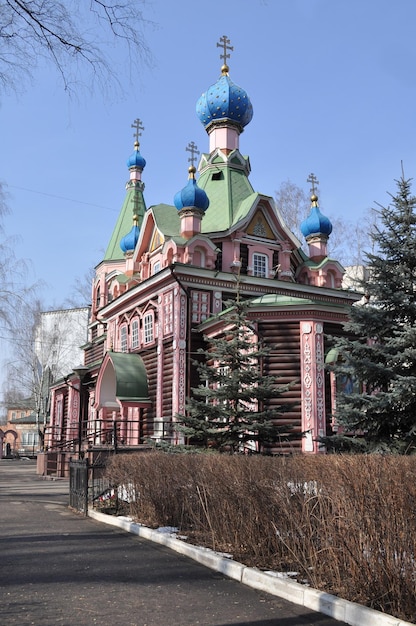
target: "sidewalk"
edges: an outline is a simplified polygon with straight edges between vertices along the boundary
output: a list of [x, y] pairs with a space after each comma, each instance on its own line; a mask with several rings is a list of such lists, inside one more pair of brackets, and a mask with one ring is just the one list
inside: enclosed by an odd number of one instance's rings
[[226, 626], [236, 624], [243, 626], [335, 626], [340, 622], [273, 596], [257, 591], [228, 578], [168, 549], [114, 527], [75, 514], [68, 509], [68, 482], [45, 480], [35, 475], [35, 462], [0, 460], [0, 625], [71, 626], [109, 625], [132, 626]]

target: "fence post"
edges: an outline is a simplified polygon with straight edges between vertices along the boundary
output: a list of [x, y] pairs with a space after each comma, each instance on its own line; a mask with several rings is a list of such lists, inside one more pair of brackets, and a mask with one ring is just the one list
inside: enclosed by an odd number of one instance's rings
[[88, 456], [85, 460], [85, 481], [84, 502], [84, 506], [85, 516], [88, 516], [88, 512], [89, 490], [89, 461]]

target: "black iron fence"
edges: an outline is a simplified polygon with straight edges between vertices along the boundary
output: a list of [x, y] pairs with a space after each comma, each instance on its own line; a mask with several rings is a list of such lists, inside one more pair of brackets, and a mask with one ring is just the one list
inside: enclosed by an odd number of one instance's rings
[[98, 458], [92, 463], [88, 457], [83, 459], [71, 459], [69, 463], [69, 506], [87, 516], [88, 514], [88, 507], [101, 499], [105, 500], [111, 491], [111, 487], [108, 480], [105, 475], [105, 469], [106, 465], [105, 458]]
[[69, 506], [85, 515], [88, 515], [88, 503], [89, 499], [88, 494], [89, 472], [89, 463], [88, 459], [83, 459], [75, 460], [71, 459], [69, 465], [70, 474], [69, 475]]

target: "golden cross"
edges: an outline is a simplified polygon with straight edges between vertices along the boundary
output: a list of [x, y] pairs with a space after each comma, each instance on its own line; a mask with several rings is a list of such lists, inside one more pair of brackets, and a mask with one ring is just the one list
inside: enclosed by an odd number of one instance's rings
[[135, 128], [135, 132], [133, 136], [135, 137], [136, 142], [138, 142], [140, 137], [142, 133], [139, 131], [143, 131], [145, 129], [142, 125], [142, 121], [138, 118], [136, 118], [131, 126], [131, 128]]
[[316, 195], [316, 186], [319, 185], [319, 182], [316, 177], [315, 174], [311, 173], [308, 177], [306, 182], [308, 182], [312, 184], [312, 186], [310, 189], [313, 195]]
[[217, 43], [217, 47], [223, 48], [223, 54], [220, 55], [220, 58], [223, 59], [225, 65], [227, 64], [227, 60], [230, 56], [230, 54], [227, 54], [227, 50], [233, 51], [234, 50], [233, 46], [227, 45], [230, 44], [230, 39], [226, 38], [228, 37], [224, 35], [220, 38], [220, 42]]

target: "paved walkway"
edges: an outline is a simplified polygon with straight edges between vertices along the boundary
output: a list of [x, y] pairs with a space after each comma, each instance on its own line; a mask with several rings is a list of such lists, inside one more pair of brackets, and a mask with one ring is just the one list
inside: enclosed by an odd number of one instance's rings
[[68, 482], [45, 480], [36, 476], [34, 461], [11, 461], [2, 459], [0, 465], [0, 626], [88, 626], [92, 625], [107, 626], [232, 626], [339, 626], [340, 622], [275, 597], [264, 594], [231, 580], [163, 547], [114, 528], [75, 514], [68, 509]]

